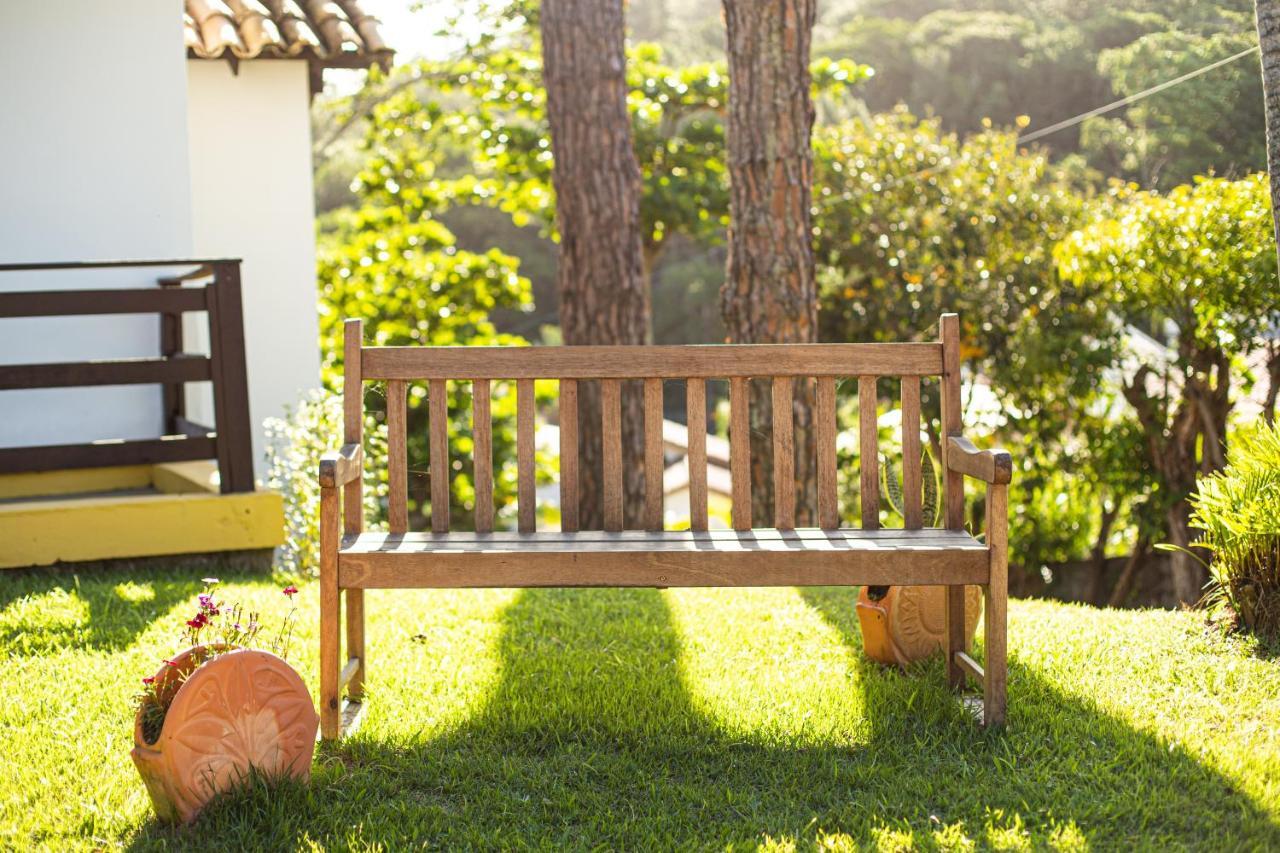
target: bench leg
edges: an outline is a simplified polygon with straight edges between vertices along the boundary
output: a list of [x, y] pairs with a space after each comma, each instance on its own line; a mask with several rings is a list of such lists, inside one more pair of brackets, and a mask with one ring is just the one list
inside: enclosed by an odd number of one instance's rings
[[990, 549], [990, 571], [989, 582], [985, 589], [984, 631], [985, 637], [984, 726], [1002, 726], [1006, 721], [1008, 561], [1007, 546], [1007, 485], [989, 485], [987, 495], [987, 543]]
[[363, 698], [363, 685], [366, 662], [364, 640], [364, 589], [346, 589], [344, 593], [346, 609], [346, 627], [347, 653], [349, 658], [356, 659], [358, 663], [346, 687], [347, 697], [357, 701]]
[[947, 663], [947, 678], [948, 686], [956, 690], [964, 689], [966, 674], [957, 661], [955, 656], [960, 652], [967, 652], [965, 625], [965, 595], [966, 589], [964, 585], [951, 585], [946, 587], [945, 626], [945, 655]]
[[340, 537], [338, 492], [333, 488], [321, 488], [320, 526], [320, 723], [321, 737], [326, 740], [336, 740], [340, 733], [340, 649], [339, 627], [341, 615], [337, 571], [339, 536]]

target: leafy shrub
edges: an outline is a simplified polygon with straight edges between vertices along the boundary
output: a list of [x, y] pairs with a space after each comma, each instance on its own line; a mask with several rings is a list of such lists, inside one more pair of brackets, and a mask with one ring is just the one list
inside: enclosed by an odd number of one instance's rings
[[[316, 573], [319, 565], [319, 512], [320, 490], [318, 479], [319, 459], [325, 452], [338, 449], [342, 442], [343, 428], [342, 397], [327, 391], [312, 391], [282, 419], [268, 419], [265, 425], [267, 440], [268, 486], [280, 492], [284, 499], [286, 537], [279, 558], [281, 569], [293, 573]], [[363, 495], [366, 524], [385, 517], [384, 499], [387, 491], [385, 463], [369, 467], [376, 473], [376, 481], [366, 475]], [[367, 415], [364, 432], [366, 457], [380, 461], [386, 458], [386, 427]]]
[[1192, 497], [1192, 525], [1204, 532], [1200, 544], [1211, 553], [1212, 598], [1220, 606], [1229, 606], [1247, 629], [1272, 637], [1280, 636], [1280, 431], [1273, 424], [1236, 436], [1226, 468], [1202, 479]]

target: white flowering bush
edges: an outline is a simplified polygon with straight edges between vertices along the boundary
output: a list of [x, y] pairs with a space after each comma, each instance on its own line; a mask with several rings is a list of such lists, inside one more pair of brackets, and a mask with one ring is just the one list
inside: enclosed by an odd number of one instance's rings
[[[343, 419], [341, 396], [328, 391], [313, 391], [308, 394], [283, 418], [268, 419], [265, 424], [267, 438], [268, 486], [283, 494], [286, 536], [278, 558], [280, 569], [292, 573], [317, 573], [319, 564], [319, 512], [320, 490], [318, 472], [320, 458], [324, 452], [337, 449], [342, 445]], [[377, 526], [385, 517], [386, 465], [367, 468], [363, 495], [366, 526]], [[371, 415], [365, 414], [365, 458], [380, 460], [386, 459], [386, 426]]]

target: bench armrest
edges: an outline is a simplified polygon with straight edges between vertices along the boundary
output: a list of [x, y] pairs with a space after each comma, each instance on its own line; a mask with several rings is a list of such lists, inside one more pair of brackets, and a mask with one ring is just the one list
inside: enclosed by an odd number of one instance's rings
[[947, 465], [950, 470], [993, 484], [1009, 484], [1012, 474], [1012, 459], [1008, 452], [1000, 449], [988, 450], [979, 450], [966, 438], [959, 436], [948, 436], [948, 444]]
[[361, 477], [363, 458], [363, 450], [360, 444], [351, 443], [343, 446], [340, 450], [327, 452], [321, 457], [318, 474], [321, 487], [340, 487]]

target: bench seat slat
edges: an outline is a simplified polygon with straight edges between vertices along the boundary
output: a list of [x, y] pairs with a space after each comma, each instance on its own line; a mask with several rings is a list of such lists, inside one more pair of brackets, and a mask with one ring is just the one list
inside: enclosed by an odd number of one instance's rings
[[407, 549], [426, 548], [434, 544], [449, 548], [467, 542], [485, 543], [495, 547], [521, 547], [539, 544], [583, 545], [587, 543], [710, 542], [750, 543], [780, 540], [791, 541], [866, 542], [865, 547], [873, 547], [877, 543], [905, 542], [965, 549], [969, 548], [984, 549], [984, 544], [966, 532], [932, 527], [915, 530], [843, 528], [828, 530], [816, 528], [799, 528], [787, 530], [760, 528], [744, 531], [725, 530], [695, 531], [690, 530], [666, 531], [629, 530], [614, 532], [594, 530], [576, 532], [548, 531], [527, 532], [501, 531], [486, 533], [463, 531], [440, 534], [413, 531], [402, 536], [375, 531], [343, 539], [343, 553], [395, 547]]
[[405, 535], [367, 534], [347, 538], [339, 557], [339, 576], [342, 587], [371, 588], [550, 586], [801, 586], [805, 585], [983, 583], [988, 577], [988, 548], [964, 532], [933, 529], [919, 531], [807, 530], [798, 531], [628, 532], [609, 534], [604, 532], [475, 535], [414, 533]]

